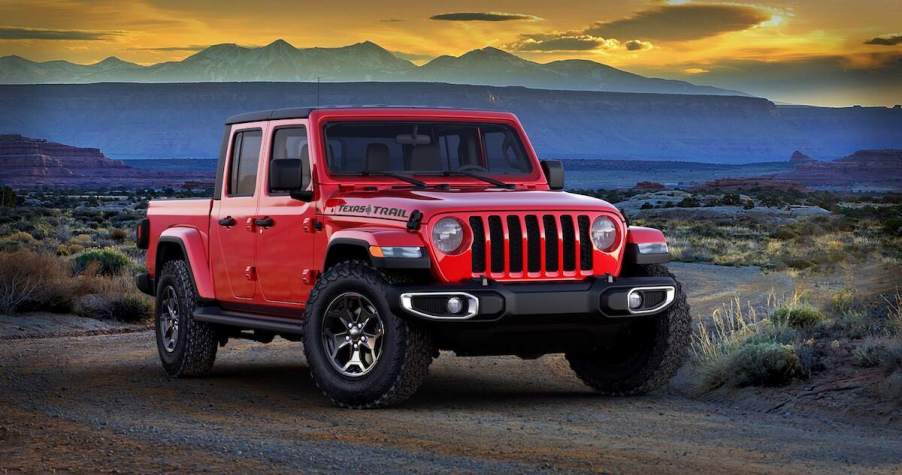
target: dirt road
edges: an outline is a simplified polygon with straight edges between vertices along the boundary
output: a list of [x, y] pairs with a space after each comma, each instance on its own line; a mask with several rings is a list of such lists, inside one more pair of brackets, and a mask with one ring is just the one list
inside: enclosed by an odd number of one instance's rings
[[[902, 431], [853, 425], [821, 417], [765, 414], [690, 400], [668, 391], [640, 398], [616, 399], [596, 397], [575, 379], [558, 356], [526, 362], [515, 358], [459, 358], [443, 354], [433, 365], [430, 378], [412, 401], [397, 409], [349, 412], [331, 407], [311, 384], [300, 345], [280, 340], [269, 345], [235, 342], [222, 349], [213, 375], [202, 379], [170, 380], [161, 374], [151, 332], [115, 335], [12, 340], [0, 340], [0, 472], [97, 471], [144, 472], [194, 471], [349, 472], [611, 472], [615, 473], [760, 472], [834, 472], [864, 471], [890, 473], [902, 472]], [[686, 268], [684, 281], [694, 272], [706, 275], [705, 269]]]

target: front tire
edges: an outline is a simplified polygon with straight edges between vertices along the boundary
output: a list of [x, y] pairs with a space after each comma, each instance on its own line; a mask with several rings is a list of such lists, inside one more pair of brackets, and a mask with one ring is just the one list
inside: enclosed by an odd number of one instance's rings
[[427, 375], [433, 352], [432, 342], [428, 331], [392, 314], [386, 298], [389, 283], [385, 275], [360, 261], [349, 261], [337, 264], [324, 273], [312, 291], [306, 307], [304, 349], [314, 383], [337, 406], [351, 408], [371, 408], [384, 407], [400, 403], [414, 394]]
[[[687, 353], [691, 331], [691, 319], [689, 306], [681, 285], [677, 281], [675, 302], [665, 311], [654, 316], [639, 318], [629, 323], [625, 330], [615, 338], [590, 353], [567, 353], [566, 357], [572, 369], [581, 380], [601, 394], [614, 396], [637, 395], [649, 392], [667, 384], [682, 364]], [[663, 265], [639, 265], [624, 269], [623, 276], [645, 276], [674, 277]]]
[[176, 377], [200, 376], [209, 372], [214, 364], [218, 346], [216, 330], [210, 324], [193, 320], [193, 311], [197, 302], [197, 295], [188, 265], [184, 260], [173, 260], [165, 263], [162, 267], [156, 293], [155, 318], [155, 327], [157, 347], [163, 368], [169, 376]]

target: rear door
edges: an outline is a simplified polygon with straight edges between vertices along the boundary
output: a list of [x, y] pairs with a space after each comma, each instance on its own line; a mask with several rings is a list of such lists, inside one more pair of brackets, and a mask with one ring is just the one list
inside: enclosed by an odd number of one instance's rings
[[221, 199], [215, 202], [211, 215], [211, 255], [217, 299], [228, 301], [250, 301], [255, 297], [257, 273], [255, 266], [256, 229], [254, 222], [257, 212], [259, 191], [260, 158], [262, 149], [263, 127], [234, 128], [225, 165], [223, 190]]
[[258, 228], [256, 246], [256, 262], [260, 292], [258, 304], [294, 307], [303, 305], [310, 291], [312, 277], [310, 273], [315, 261], [314, 249], [315, 223], [315, 204], [292, 199], [287, 193], [273, 192], [269, 187], [269, 162], [274, 159], [309, 157], [310, 150], [306, 122], [293, 122], [280, 125], [277, 121], [269, 134], [267, 161], [264, 165], [265, 179], [261, 181], [263, 189], [259, 199], [258, 217], [270, 225]]

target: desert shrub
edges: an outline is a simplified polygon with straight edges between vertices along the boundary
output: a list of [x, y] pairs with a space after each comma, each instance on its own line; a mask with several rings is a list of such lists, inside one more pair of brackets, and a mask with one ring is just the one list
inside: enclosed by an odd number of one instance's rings
[[883, 353], [887, 351], [883, 342], [872, 340], [866, 340], [852, 351], [853, 361], [854, 364], [861, 367], [875, 367], [881, 364]]
[[684, 198], [677, 204], [678, 207], [693, 208], [701, 206], [700, 201], [696, 198], [692, 196]]
[[839, 314], [830, 324], [833, 328], [838, 329], [847, 337], [853, 339], [860, 339], [871, 333], [872, 327], [871, 322], [864, 311], [856, 309], [850, 309]]
[[744, 340], [744, 344], [775, 343], [785, 345], [796, 343], [800, 338], [800, 334], [798, 330], [785, 324], [777, 322], [761, 322], [756, 326], [755, 331]]
[[885, 370], [887, 374], [894, 372], [902, 371], [902, 341], [896, 339], [885, 345], [880, 355], [880, 366]]
[[112, 299], [103, 294], [96, 293], [92, 293], [80, 296], [77, 300], [75, 307], [75, 313], [83, 317], [99, 319], [110, 319], [112, 314], [111, 308], [112, 306]]
[[22, 231], [18, 231], [13, 233], [5, 238], [11, 241], [16, 241], [24, 244], [28, 244], [32, 243], [36, 240], [30, 233]]
[[816, 308], [809, 304], [799, 303], [791, 303], [778, 308], [772, 315], [772, 320], [775, 322], [788, 325], [794, 328], [805, 328], [810, 327], [825, 319], [824, 315]]
[[150, 299], [140, 295], [134, 294], [127, 294], [112, 300], [110, 307], [110, 315], [113, 319], [126, 322], [134, 322], [145, 321], [150, 318], [152, 310]]
[[31, 251], [24, 250], [11, 253], [0, 253], [0, 313], [14, 313], [26, 304], [39, 301], [47, 295], [48, 290], [54, 288], [53, 284], [64, 279], [65, 274], [58, 260], [51, 256], [40, 254]]
[[96, 272], [102, 275], [109, 276], [118, 275], [129, 266], [130, 262], [127, 256], [114, 249], [105, 248], [103, 249], [94, 249], [82, 252], [73, 261], [74, 270], [76, 274], [84, 273], [92, 263], [97, 266]]
[[114, 241], [120, 242], [125, 240], [128, 236], [128, 234], [125, 230], [116, 228], [116, 229], [111, 230], [110, 234], [110, 238]]
[[0, 189], [0, 207], [9, 208], [15, 207], [17, 204], [17, 197], [15, 191], [11, 187], [7, 186], [2, 186]]
[[887, 318], [891, 331], [902, 336], [902, 294], [898, 290], [893, 297], [889, 298], [884, 297], [887, 304]]
[[834, 293], [831, 297], [831, 309], [838, 314], [842, 314], [848, 312], [853, 308], [855, 301], [855, 289], [846, 288]]
[[772, 342], [746, 343], [740, 346], [724, 360], [719, 372], [708, 377], [716, 378], [708, 384], [718, 382], [724, 385], [736, 387], [753, 386], [774, 386], [786, 384], [798, 377], [804, 377], [806, 373], [794, 347]]
[[57, 248], [56, 253], [60, 256], [70, 256], [75, 255], [82, 252], [85, 248], [78, 244], [60, 244]]

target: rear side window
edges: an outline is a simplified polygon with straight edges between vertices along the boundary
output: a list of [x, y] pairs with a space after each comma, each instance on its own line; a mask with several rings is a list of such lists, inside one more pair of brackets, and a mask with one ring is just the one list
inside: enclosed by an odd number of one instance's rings
[[309, 163], [309, 149], [306, 128], [301, 126], [286, 128], [280, 128], [275, 131], [272, 144], [272, 151], [270, 160], [281, 159], [300, 159], [305, 163]]
[[247, 197], [254, 196], [255, 192], [262, 134], [259, 130], [237, 132], [234, 136], [230, 163], [229, 178], [229, 196], [236, 197]]

